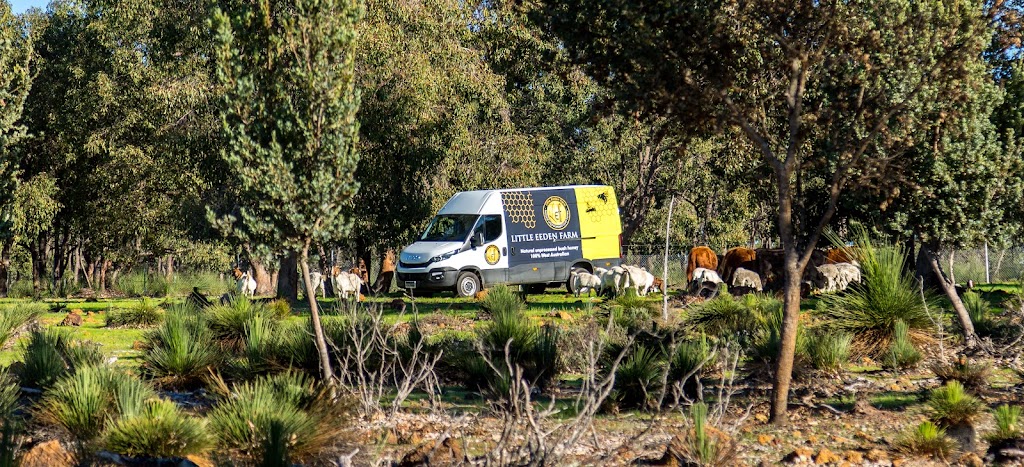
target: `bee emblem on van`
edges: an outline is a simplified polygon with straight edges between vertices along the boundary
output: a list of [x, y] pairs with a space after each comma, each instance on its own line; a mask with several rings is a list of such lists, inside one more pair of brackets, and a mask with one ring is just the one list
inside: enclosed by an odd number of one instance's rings
[[543, 213], [545, 220], [551, 229], [556, 230], [562, 230], [568, 225], [570, 218], [570, 213], [568, 203], [562, 197], [556, 196], [551, 196], [544, 202], [543, 209]]
[[497, 264], [500, 259], [500, 254], [499, 250], [497, 246], [492, 244], [487, 247], [484, 254], [487, 264], [492, 265]]

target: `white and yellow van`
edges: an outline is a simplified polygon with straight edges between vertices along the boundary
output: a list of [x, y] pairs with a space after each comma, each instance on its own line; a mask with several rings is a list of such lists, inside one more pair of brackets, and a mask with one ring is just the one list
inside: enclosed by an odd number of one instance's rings
[[399, 285], [407, 289], [431, 291], [454, 290], [458, 296], [472, 296], [483, 288], [498, 284], [521, 285], [528, 291], [538, 291], [549, 285], [567, 282], [573, 269], [592, 271], [594, 267], [609, 267], [621, 263], [621, 224], [616, 196], [612, 187], [600, 185], [470, 191], [455, 194], [431, 221], [419, 239], [401, 252], [397, 269]]

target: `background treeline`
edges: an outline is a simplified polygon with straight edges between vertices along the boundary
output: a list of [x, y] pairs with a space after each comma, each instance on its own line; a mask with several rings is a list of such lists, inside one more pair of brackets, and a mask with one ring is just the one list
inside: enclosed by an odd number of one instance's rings
[[[777, 245], [778, 184], [774, 170], [736, 116], [747, 114], [776, 150], [796, 145], [807, 152], [796, 161], [792, 209], [797, 235], [808, 235], [828, 208], [829, 189], [837, 160], [818, 156], [842, 153], [850, 141], [870, 132], [869, 163], [853, 167], [844, 192], [826, 223], [841, 230], [852, 223], [935, 249], [981, 243], [1016, 243], [1021, 216], [1021, 84], [1016, 6], [995, 2], [958, 4], [972, 21], [919, 5], [914, 24], [887, 24], [869, 15], [852, 19], [853, 6], [800, 20], [809, 26], [786, 37], [801, 39], [808, 31], [845, 41], [841, 57], [865, 56], [860, 68], [825, 55], [808, 84], [806, 123], [788, 142], [787, 116], [769, 102], [782, 101], [787, 88], [771, 32], [738, 29], [727, 35], [728, 17], [789, 8], [788, 3], [769, 1], [691, 9], [682, 4], [629, 8], [630, 2], [462, 2], [451, 0], [369, 1], [358, 29], [355, 66], [360, 97], [358, 192], [348, 207], [355, 226], [344, 243], [316, 246], [321, 268], [328, 268], [332, 250], [345, 251], [336, 263], [377, 262], [384, 249], [403, 247], [453, 193], [468, 189], [603, 182], [618, 188], [626, 243], [662, 243], [669, 200], [676, 197], [670, 241], [677, 245], [708, 244], [715, 248], [752, 243]], [[213, 36], [207, 2], [146, 0], [58, 1], [17, 16], [0, 0], [0, 194], [2, 254], [0, 296], [15, 279], [31, 281], [34, 294], [85, 286], [101, 292], [133, 267], [224, 272], [241, 260], [254, 267], [265, 293], [286, 252], [253, 245], [212, 228], [211, 219], [238, 211], [239, 189], [222, 154], [227, 145], [216, 103], [225, 96], [215, 76]], [[859, 97], [876, 114], [899, 108], [876, 136], [863, 121], [844, 117]], [[923, 36], [955, 28], [956, 68], [922, 45], [945, 39]], [[943, 74], [916, 89], [906, 76]], [[869, 2], [881, 12], [900, 2]], [[732, 81], [706, 82], [707, 75]], [[724, 88], [730, 99], [713, 98]]]

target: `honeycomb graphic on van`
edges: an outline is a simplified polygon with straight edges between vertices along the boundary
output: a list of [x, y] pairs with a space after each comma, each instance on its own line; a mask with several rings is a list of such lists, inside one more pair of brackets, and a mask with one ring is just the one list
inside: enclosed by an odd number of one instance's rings
[[618, 207], [615, 199], [609, 187], [580, 187], [575, 190], [582, 215], [586, 216], [593, 223], [599, 223], [606, 219], [618, 218]]
[[520, 224], [529, 229], [536, 228], [536, 222], [532, 193], [521, 191], [519, 192], [502, 192], [501, 197], [504, 208], [508, 215], [509, 222]]

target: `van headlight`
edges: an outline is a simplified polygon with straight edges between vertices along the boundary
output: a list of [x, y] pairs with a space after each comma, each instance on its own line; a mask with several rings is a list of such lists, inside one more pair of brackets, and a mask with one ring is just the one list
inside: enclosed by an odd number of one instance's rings
[[460, 249], [458, 249], [436, 256], [432, 257], [430, 261], [431, 263], [436, 262], [443, 261], [450, 258], [461, 251]]

